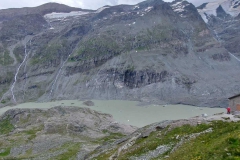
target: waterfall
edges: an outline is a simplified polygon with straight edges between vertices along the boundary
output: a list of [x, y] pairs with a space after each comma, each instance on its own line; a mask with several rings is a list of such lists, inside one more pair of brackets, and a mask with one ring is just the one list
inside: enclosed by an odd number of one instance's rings
[[[24, 93], [23, 96], [23, 100], [25, 100], [25, 88], [27, 81], [27, 75], [28, 77], [26, 70], [27, 64], [27, 60], [24, 67], [24, 73], [26, 73], [25, 76], [25, 82], [23, 88]], [[29, 42], [30, 46], [31, 48], [32, 40], [31, 38]], [[30, 51], [29, 49], [28, 56]]]
[[[116, 95], [115, 96], [116, 96], [115, 99], [117, 99], [118, 88], [116, 87], [115, 80], [116, 80], [116, 71], [117, 71], [117, 66], [121, 62], [121, 56], [116, 57], [117, 59], [115, 63], [115, 67], [114, 67], [114, 73], [113, 73], [113, 83], [112, 83], [116, 91]], [[132, 62], [133, 62], [133, 59], [131, 58]], [[131, 56], [131, 55], [130, 55]], [[133, 63], [132, 64], [133, 64]]]
[[[101, 66], [98, 71], [97, 74], [94, 75], [91, 81], [92, 81], [92, 89], [89, 91], [90, 95], [94, 95], [95, 90], [100, 88], [102, 84], [106, 79], [107, 81], [109, 77], [113, 76], [113, 81], [112, 83], [108, 82], [107, 83], [107, 88], [108, 86], [107, 93], [107, 97], [109, 100], [109, 88], [112, 84], [116, 89], [115, 82], [115, 76], [117, 69], [116, 70], [117, 66], [117, 65], [120, 61], [120, 57], [118, 56], [111, 60], [111, 62], [106, 63]], [[106, 69], [106, 68], [110, 66], [108, 65], [112, 65], [113, 70], [114, 68], [113, 75], [111, 75], [107, 74], [106, 76], [104, 75], [99, 74]], [[111, 64], [112, 63], [114, 64]], [[117, 90], [116, 91], [117, 93]]]
[[51, 88], [48, 98], [50, 98], [51, 94], [52, 95], [54, 88], [55, 85], [62, 70], [65, 64], [66, 63], [73, 52], [71, 52], [66, 59], [62, 64], [57, 74], [57, 75], [54, 80], [52, 85]]
[[26, 41], [25, 44], [24, 48], [25, 54], [24, 58], [22, 62], [17, 69], [17, 70], [14, 77], [14, 81], [10, 89], [14, 103], [16, 104], [17, 103], [14, 93], [14, 88], [17, 81], [17, 77], [19, 73], [20, 69], [27, 59], [29, 52], [27, 52], [27, 43], [30, 41]]
[[216, 40], [220, 42], [220, 38], [217, 33], [216, 30], [213, 30], [216, 37]]
[[55, 28], [51, 25], [50, 21], [46, 20], [48, 24], [50, 27], [49, 29], [53, 29]]
[[229, 51], [228, 53], [238, 61], [240, 62], [240, 59], [231, 53]]

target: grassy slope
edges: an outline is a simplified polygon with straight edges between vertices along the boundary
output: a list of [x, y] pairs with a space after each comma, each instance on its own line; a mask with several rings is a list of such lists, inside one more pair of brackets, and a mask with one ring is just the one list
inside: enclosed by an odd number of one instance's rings
[[0, 64], [4, 66], [10, 65], [14, 63], [14, 59], [10, 56], [10, 54], [8, 50], [6, 50], [2, 52], [0, 50]]
[[8, 134], [10, 132], [14, 129], [14, 126], [11, 124], [9, 119], [8, 118], [3, 120], [0, 122], [0, 135], [4, 134]]
[[195, 139], [190, 141], [190, 142], [185, 144], [170, 156], [169, 160], [179, 159], [179, 160], [183, 159], [184, 160], [191, 159], [195, 160], [199, 159], [214, 160], [214, 159], [218, 160], [222, 159], [223, 160], [239, 160], [240, 158], [240, 124], [239, 122], [235, 123], [233, 122], [229, 123], [225, 122], [218, 121], [220, 122], [213, 122], [211, 126], [213, 128], [213, 132], [208, 134], [204, 134]]
[[[39, 132], [43, 133], [41, 132], [44, 128], [44, 126], [40, 124], [38, 126], [32, 127], [22, 131], [17, 132], [10, 134], [9, 133], [14, 130], [14, 126], [13, 126], [8, 118], [5, 119], [0, 121], [0, 159], [25, 159], [36, 158], [44, 155], [44, 153], [33, 153], [31, 148], [25, 152], [18, 156], [14, 157], [10, 155], [10, 152], [13, 147], [29, 144], [41, 134], [36, 134]], [[56, 148], [50, 149], [46, 154], [49, 154], [59, 152], [59, 154], [54, 155], [49, 159], [59, 160], [76, 159], [76, 157], [81, 148], [82, 145], [102, 145], [105, 143], [109, 143], [124, 136], [120, 133], [113, 133], [103, 129], [103, 133], [107, 135], [106, 136], [102, 138], [92, 139], [85, 138], [80, 136], [76, 136], [72, 135], [73, 140], [60, 145]], [[25, 120], [20, 118], [20, 123], [25, 124], [30, 121], [28, 116]], [[63, 137], [67, 135], [60, 133], [58, 134], [62, 134]], [[83, 142], [80, 143], [79, 140]], [[48, 134], [45, 135], [48, 136]]]
[[[230, 122], [214, 121], [209, 124], [203, 124], [196, 126], [185, 125], [170, 130], [169, 127], [153, 132], [146, 138], [140, 138], [136, 140], [134, 144], [127, 149], [122, 151], [118, 159], [121, 160], [126, 160], [132, 157], [136, 158], [146, 154], [160, 146], [168, 146], [171, 148], [163, 154], [156, 157], [153, 159], [163, 159], [167, 155], [169, 156], [168, 160], [215, 160], [240, 160], [240, 122]], [[0, 149], [3, 149], [0, 154], [0, 158], [10, 158], [9, 156], [11, 148], [17, 145], [24, 144], [36, 138], [37, 132], [42, 130], [43, 126], [33, 128], [11, 135], [7, 134], [12, 131], [14, 127], [8, 118], [0, 122], [0, 135], [4, 136], [7, 139], [0, 139]], [[82, 144], [78, 142], [70, 143], [69, 142], [61, 146], [55, 150], [64, 151], [62, 154], [57, 155], [54, 159], [66, 159], [66, 156], [69, 157], [75, 158]], [[104, 130], [103, 133], [108, 133], [108, 136], [101, 139], [94, 140], [93, 143], [100, 144], [111, 142], [115, 139], [120, 139], [124, 135], [109, 132]], [[112, 147], [110, 150], [94, 158], [99, 160], [103, 159], [107, 159], [117, 151], [117, 147]], [[38, 157], [38, 155], [33, 155], [30, 148], [29, 151], [17, 158], [23, 158]], [[205, 133], [201, 134], [195, 138], [189, 138], [194, 134], [205, 131], [211, 127], [213, 131], [209, 133]], [[172, 149], [184, 139], [184, 143], [173, 152]], [[92, 154], [94, 154], [94, 150]]]
[[[165, 145], [170, 146], [171, 149], [164, 153], [164, 154], [154, 158], [155, 159], [163, 159], [167, 155], [169, 156], [168, 160], [214, 160], [212, 159], [221, 160], [240, 160], [240, 122], [227, 122], [217, 121], [210, 124], [203, 124], [196, 126], [185, 125], [174, 129], [170, 130], [166, 128], [160, 131], [152, 132], [148, 138], [141, 138], [137, 140], [133, 146], [122, 152], [118, 159], [123, 160], [129, 159], [131, 157], [138, 157], [151, 151], [155, 150], [158, 146]], [[116, 150], [116, 148], [111, 148], [113, 149], [93, 159], [106, 159], [110, 157]], [[205, 133], [192, 139], [189, 139], [189, 135], [191, 135], [195, 133], [199, 133], [208, 129], [213, 128], [213, 132], [209, 133]], [[174, 152], [170, 152], [183, 138], [187, 140], [178, 148]]]

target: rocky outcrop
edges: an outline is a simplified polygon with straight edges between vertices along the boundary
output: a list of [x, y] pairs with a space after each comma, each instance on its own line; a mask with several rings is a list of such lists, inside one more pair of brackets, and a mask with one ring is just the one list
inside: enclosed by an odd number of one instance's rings
[[86, 101], [82, 103], [85, 105], [88, 106], [94, 106], [94, 102], [92, 101]]
[[[239, 34], [239, 23], [238, 16], [240, 12], [240, 8], [237, 4], [240, 2], [236, 1], [224, 0], [226, 1], [217, 1], [214, 5], [210, 1], [209, 6], [211, 6], [212, 4], [212, 13], [214, 13], [215, 14], [211, 14], [211, 10], [208, 9], [208, 4], [198, 7], [198, 9], [204, 20], [206, 21], [209, 28], [215, 35], [216, 39], [221, 42], [228, 51], [232, 53], [238, 57], [240, 52], [240, 49], [238, 43], [240, 35]], [[206, 10], [205, 15], [204, 14], [204, 10], [205, 12]]]
[[[90, 152], [103, 143], [107, 143], [112, 140], [129, 134], [135, 131], [136, 127], [115, 123], [111, 115], [99, 113], [95, 111], [86, 108], [68, 107], [56, 107], [48, 110], [32, 109], [14, 109], [6, 111], [0, 118], [0, 123], [1, 127], [0, 132], [0, 141], [6, 144], [2, 148], [8, 148], [9, 152], [3, 156], [6, 158], [19, 158], [23, 156], [26, 158], [41, 159], [45, 159], [62, 157], [62, 154], [67, 154], [71, 149], [76, 150], [67, 155], [76, 158], [78, 154], [82, 154], [79, 158], [83, 158], [85, 154]], [[11, 131], [6, 129], [12, 126]], [[8, 136], [9, 140], [3, 138]], [[7, 133], [3, 132], [1, 131], [10, 131]], [[9, 139], [15, 139], [14, 142]]]

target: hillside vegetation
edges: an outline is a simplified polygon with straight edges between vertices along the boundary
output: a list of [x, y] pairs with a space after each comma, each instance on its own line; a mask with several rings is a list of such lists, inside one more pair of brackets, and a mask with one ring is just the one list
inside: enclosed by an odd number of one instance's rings
[[[160, 129], [162, 127], [157, 127], [156, 126], [157, 130], [152, 132], [149, 136], [138, 136], [134, 141], [133, 139], [124, 144], [119, 144], [112, 148], [107, 151], [103, 152], [94, 158], [92, 158], [97, 160], [112, 159], [124, 160], [129, 159], [149, 159], [158, 160], [160, 159], [177, 160], [240, 160], [240, 122], [225, 122], [221, 120], [219, 121], [213, 121], [208, 124], [204, 123], [199, 125], [193, 126], [189, 124], [185, 124], [181, 126], [174, 128], [172, 123], [168, 125], [164, 128]], [[142, 135], [149, 129], [148, 126], [142, 134]]]
[[220, 114], [205, 118], [201, 117], [196, 117], [189, 119], [159, 122], [137, 129], [136, 127], [115, 123], [112, 116], [84, 108], [68, 107], [56, 107], [47, 110], [33, 109], [14, 109], [7, 111], [4, 115], [0, 116], [0, 159], [63, 159], [106, 160], [157, 160], [161, 159], [176, 160], [240, 160], [240, 120], [239, 116]]
[[86, 155], [97, 147], [105, 143], [114, 141], [131, 133], [136, 129], [135, 127], [119, 124], [115, 124], [111, 115], [96, 112], [86, 108], [66, 107], [56, 107], [48, 110], [32, 109], [14, 109], [7, 111], [4, 115], [0, 116], [0, 160], [5, 159], [40, 159], [45, 160], [52, 159], [56, 160], [81, 159]]

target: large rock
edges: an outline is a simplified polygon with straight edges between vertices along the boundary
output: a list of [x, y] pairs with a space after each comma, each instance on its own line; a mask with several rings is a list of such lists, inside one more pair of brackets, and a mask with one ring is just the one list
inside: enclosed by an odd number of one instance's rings
[[86, 101], [82, 103], [85, 105], [88, 106], [94, 106], [94, 102], [92, 101]]

